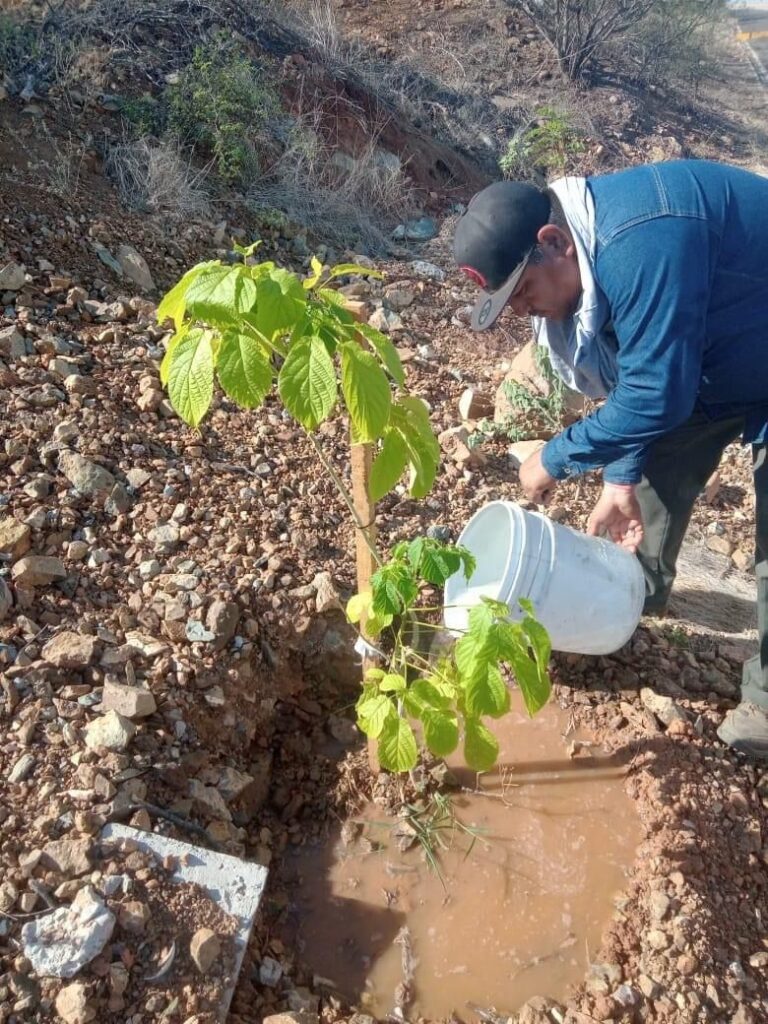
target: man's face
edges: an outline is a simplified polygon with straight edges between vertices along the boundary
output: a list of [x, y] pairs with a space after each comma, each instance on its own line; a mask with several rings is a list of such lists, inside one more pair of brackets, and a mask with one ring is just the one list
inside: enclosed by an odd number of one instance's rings
[[518, 286], [509, 299], [508, 305], [516, 315], [544, 317], [555, 320], [564, 320], [573, 315], [581, 298], [581, 282], [575, 250], [568, 236], [552, 226], [546, 226], [544, 238], [539, 238], [544, 260], [534, 265], [529, 265], [524, 272]]

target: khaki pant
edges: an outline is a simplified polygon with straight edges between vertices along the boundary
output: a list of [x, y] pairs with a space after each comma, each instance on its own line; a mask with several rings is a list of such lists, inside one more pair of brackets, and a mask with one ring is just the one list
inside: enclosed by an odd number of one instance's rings
[[[720, 461], [724, 448], [742, 434], [745, 421], [740, 417], [712, 422], [697, 411], [689, 420], [654, 444], [645, 467], [645, 475], [637, 490], [644, 526], [644, 540], [638, 552], [646, 578], [646, 613], [660, 612], [666, 606], [676, 574], [676, 561], [690, 518], [694, 502]], [[768, 448], [765, 444], [753, 445], [753, 479], [756, 497], [756, 565], [759, 653], [743, 665], [742, 698], [768, 708]]]

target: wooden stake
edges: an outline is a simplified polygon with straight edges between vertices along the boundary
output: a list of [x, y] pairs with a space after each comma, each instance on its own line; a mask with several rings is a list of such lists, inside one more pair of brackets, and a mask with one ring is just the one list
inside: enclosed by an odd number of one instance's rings
[[[350, 438], [351, 456], [352, 494], [355, 511], [361, 527], [355, 528], [356, 551], [357, 587], [359, 594], [371, 588], [371, 578], [377, 567], [373, 552], [376, 537], [375, 514], [375, 506], [370, 497], [368, 487], [373, 456], [373, 446], [369, 444], [352, 445]], [[376, 776], [380, 769], [375, 742], [369, 738], [368, 743], [368, 756], [371, 772]], [[374, 658], [364, 654], [362, 664], [363, 679], [376, 662]], [[360, 624], [361, 634], [366, 641], [370, 642], [364, 617]]]

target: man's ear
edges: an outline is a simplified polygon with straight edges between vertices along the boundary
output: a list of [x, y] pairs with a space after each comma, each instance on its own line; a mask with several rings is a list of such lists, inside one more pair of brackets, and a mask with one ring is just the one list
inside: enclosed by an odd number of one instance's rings
[[540, 228], [537, 234], [537, 240], [544, 251], [549, 253], [554, 256], [571, 256], [575, 254], [575, 248], [572, 239], [568, 233], [554, 224], [546, 224]]

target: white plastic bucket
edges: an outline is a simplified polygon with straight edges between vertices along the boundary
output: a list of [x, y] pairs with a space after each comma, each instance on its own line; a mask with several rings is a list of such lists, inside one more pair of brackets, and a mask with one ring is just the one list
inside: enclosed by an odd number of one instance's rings
[[465, 527], [457, 542], [470, 550], [478, 565], [469, 583], [461, 571], [446, 581], [444, 623], [455, 635], [467, 630], [469, 610], [485, 596], [506, 603], [513, 619], [522, 617], [518, 600], [525, 597], [532, 602], [536, 617], [548, 630], [554, 650], [596, 655], [611, 653], [625, 644], [634, 632], [641, 617], [645, 594], [644, 576], [637, 558], [610, 540], [588, 536], [553, 521], [539, 513], [526, 510], [511, 502], [493, 501], [478, 511]]

